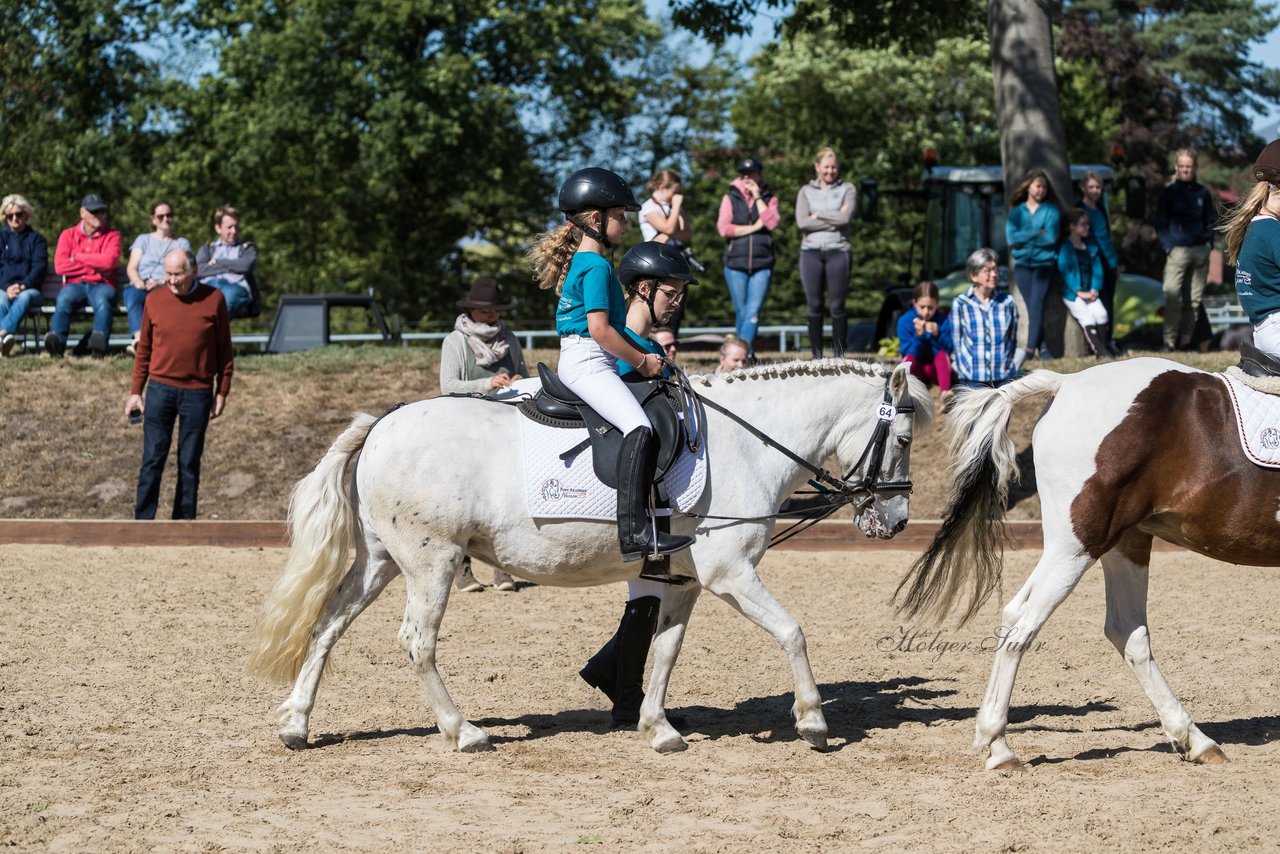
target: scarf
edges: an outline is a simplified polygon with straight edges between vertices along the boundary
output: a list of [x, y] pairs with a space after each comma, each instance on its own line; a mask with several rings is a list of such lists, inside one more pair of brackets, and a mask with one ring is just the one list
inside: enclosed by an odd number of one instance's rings
[[509, 350], [505, 327], [501, 320], [492, 325], [479, 323], [473, 320], [464, 312], [457, 317], [454, 329], [462, 333], [468, 345], [474, 354], [478, 365], [485, 367], [489, 367], [505, 357]]

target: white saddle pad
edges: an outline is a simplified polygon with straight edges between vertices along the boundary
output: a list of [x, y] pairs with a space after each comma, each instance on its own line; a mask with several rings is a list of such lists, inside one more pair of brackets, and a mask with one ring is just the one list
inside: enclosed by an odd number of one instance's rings
[[[520, 417], [524, 465], [524, 477], [528, 511], [531, 518], [567, 518], [610, 521], [617, 520], [617, 491], [599, 481], [594, 472], [590, 445], [567, 461], [558, 458], [561, 454], [587, 439], [587, 430], [555, 428]], [[675, 512], [688, 512], [702, 496], [707, 476], [705, 441], [696, 454], [681, 453], [664, 480]]]
[[1228, 374], [1218, 374], [1226, 387], [1236, 415], [1242, 449], [1247, 458], [1256, 464], [1272, 468], [1280, 468], [1280, 395], [1267, 394], [1253, 389]]

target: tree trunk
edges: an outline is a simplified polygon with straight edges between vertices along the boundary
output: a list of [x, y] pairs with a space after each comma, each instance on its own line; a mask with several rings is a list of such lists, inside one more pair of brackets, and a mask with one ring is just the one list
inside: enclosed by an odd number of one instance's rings
[[[1061, 203], [1069, 208], [1075, 201], [1075, 192], [1071, 183], [1055, 68], [1049, 0], [989, 0], [988, 16], [993, 74], [1006, 199], [1031, 168], [1044, 169]], [[1086, 350], [1083, 337], [1055, 292], [1046, 300], [1045, 330], [1051, 351], [1065, 355], [1081, 355]], [[1019, 343], [1026, 343], [1026, 305], [1014, 289], [1020, 306]]]

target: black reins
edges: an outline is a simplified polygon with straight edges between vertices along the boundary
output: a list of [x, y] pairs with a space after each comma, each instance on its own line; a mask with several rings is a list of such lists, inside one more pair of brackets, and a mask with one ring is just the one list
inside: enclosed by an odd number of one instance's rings
[[[690, 513], [682, 514], [696, 519], [737, 522], [757, 522], [793, 518], [798, 520], [771, 538], [769, 547], [773, 547], [825, 519], [844, 506], [854, 505], [855, 512], [861, 512], [879, 493], [910, 492], [913, 486], [910, 479], [887, 481], [880, 476], [893, 418], [900, 413], [915, 413], [915, 404], [909, 400], [896, 405], [890, 392], [890, 377], [886, 377], [883, 400], [878, 409], [878, 423], [860, 457], [843, 477], [838, 477], [806, 460], [735, 413], [715, 402], [696, 393], [684, 371], [674, 364], [669, 364], [675, 376], [671, 382], [678, 387], [685, 414], [692, 410], [692, 418], [681, 417], [682, 424], [695, 423], [700, 441], [706, 416], [698, 410], [708, 407], [726, 416], [751, 434], [813, 475], [808, 483], [815, 489], [801, 493], [821, 496], [822, 502], [816, 506], [753, 517], [724, 516]], [[865, 470], [858, 480], [852, 480], [865, 463]], [[690, 445], [690, 451], [696, 451], [696, 446]], [[691, 405], [683, 406], [687, 400]]]

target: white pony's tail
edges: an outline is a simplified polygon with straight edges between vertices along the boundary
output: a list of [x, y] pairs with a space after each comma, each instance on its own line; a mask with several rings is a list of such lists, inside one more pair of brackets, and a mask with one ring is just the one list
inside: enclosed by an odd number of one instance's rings
[[1018, 475], [1015, 443], [1007, 430], [1012, 409], [1020, 400], [1056, 394], [1064, 379], [1062, 375], [1040, 369], [1019, 380], [996, 389], [960, 390], [946, 420], [952, 433], [950, 446], [952, 483], [941, 526], [932, 543], [902, 579], [895, 594], [899, 611], [912, 618], [920, 613], [939, 620], [951, 610], [964, 587], [972, 583], [968, 602], [961, 619], [962, 624], [972, 618], [1001, 582], [1003, 549], [1006, 536], [1004, 517], [1009, 487]]
[[296, 679], [312, 639], [312, 633], [326, 603], [348, 569], [358, 521], [346, 487], [349, 469], [377, 418], [359, 412], [326, 453], [314, 470], [295, 485], [289, 507], [290, 552], [283, 572], [268, 595], [256, 623], [257, 644], [249, 660], [249, 670], [275, 681], [290, 682]]

